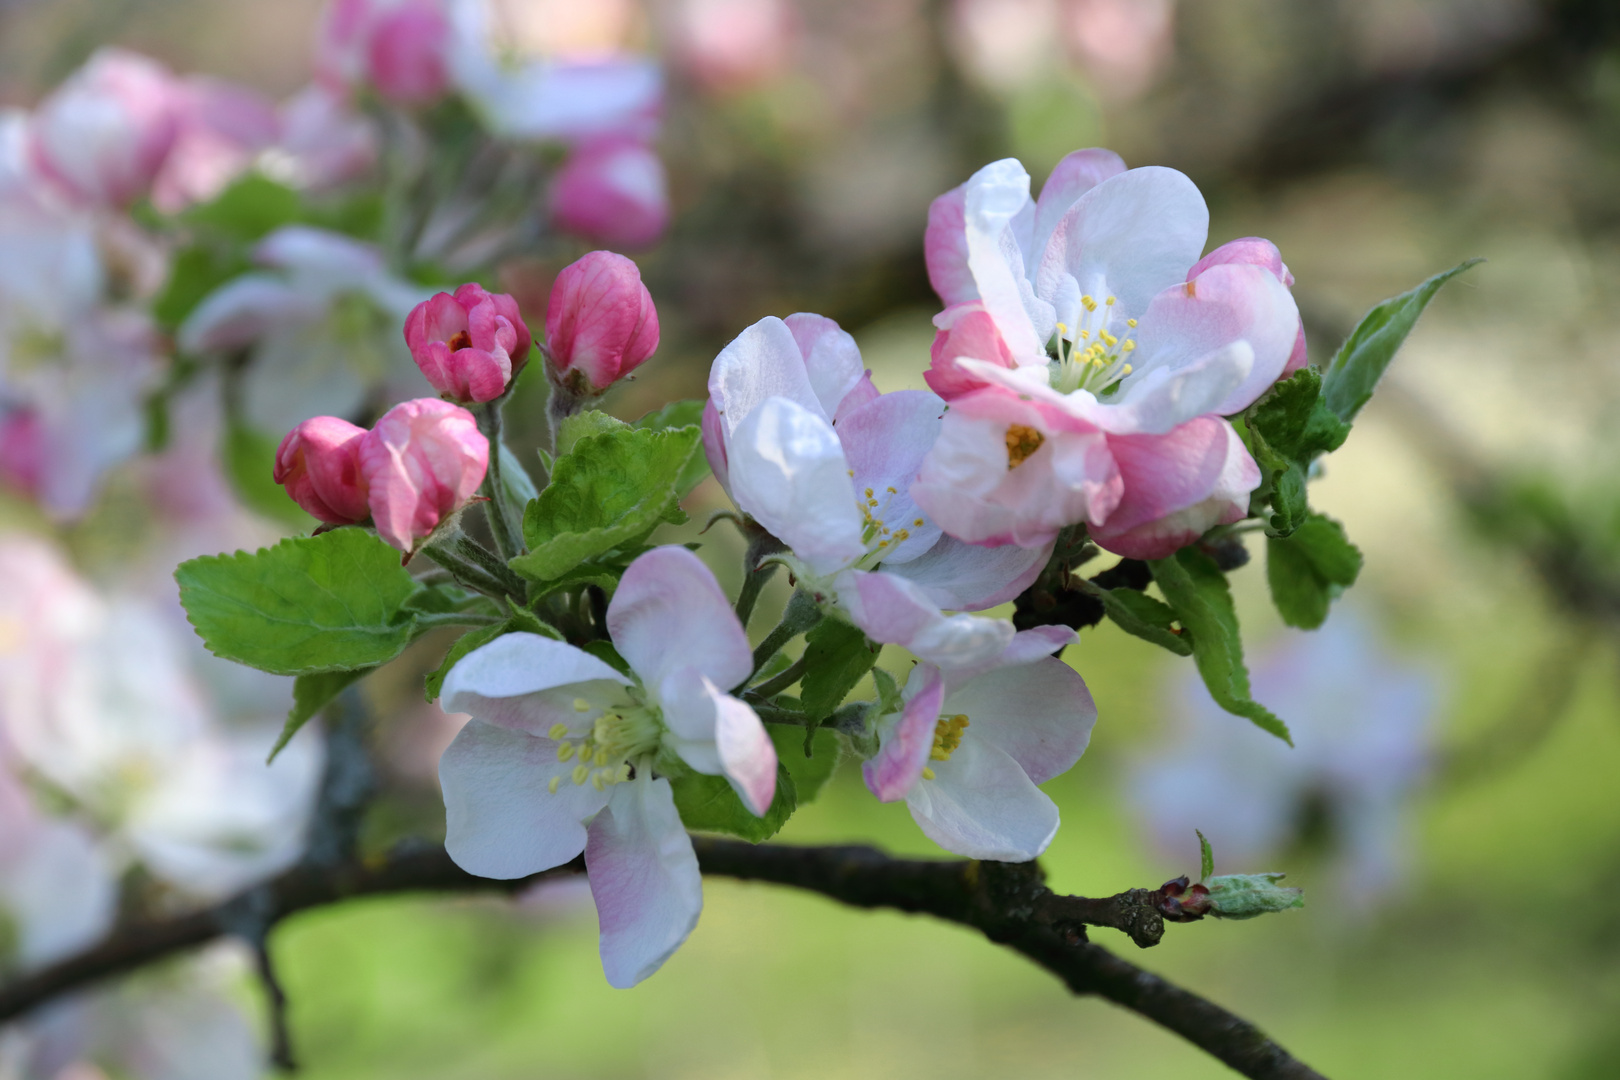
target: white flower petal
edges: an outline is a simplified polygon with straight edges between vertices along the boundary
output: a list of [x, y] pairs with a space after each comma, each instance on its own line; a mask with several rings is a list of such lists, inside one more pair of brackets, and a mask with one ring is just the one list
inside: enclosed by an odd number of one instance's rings
[[616, 988], [630, 988], [654, 973], [688, 937], [702, 912], [701, 878], [696, 856], [676, 810], [669, 780], [645, 776], [614, 786], [612, 802], [591, 822], [585, 860], [599, 918], [601, 959], [608, 982]]
[[1029, 549], [1011, 545], [992, 547], [969, 544], [947, 535], [940, 535], [936, 543], [921, 556], [902, 563], [886, 560], [883, 565], [884, 572], [902, 577], [921, 587], [932, 601], [944, 609], [975, 611], [995, 606], [1012, 600], [1032, 583], [1051, 557], [1052, 545]]
[[667, 545], [642, 554], [627, 568], [607, 612], [607, 626], [616, 648], [648, 687], [657, 688], [675, 670], [690, 667], [726, 690], [742, 681], [752, 671], [752, 655], [746, 634], [728, 600], [708, 568], [687, 548]]
[[1015, 633], [1011, 622], [964, 614], [946, 616], [920, 586], [889, 573], [854, 571], [840, 579], [838, 593], [852, 620], [875, 642], [900, 645], [919, 657], [946, 669], [983, 664], [1002, 654]]
[[835, 431], [825, 420], [787, 398], [773, 397], [762, 403], [735, 432], [728, 448], [730, 481], [737, 505], [790, 547], [799, 558], [818, 572], [830, 573], [864, 555], [863, 527], [845, 453]]
[[1016, 862], [1034, 859], [1044, 852], [1060, 826], [1057, 806], [1033, 784], [1018, 763], [1000, 749], [982, 740], [975, 740], [971, 725], [961, 744], [948, 761], [930, 761], [936, 779], [918, 782], [905, 798], [915, 821], [928, 837], [948, 851], [971, 858]]
[[[618, 696], [617, 689], [630, 681], [604, 662], [568, 644], [532, 633], [505, 634], [465, 655], [448, 673], [441, 689], [441, 707], [447, 711], [468, 713], [492, 724], [541, 736], [560, 721], [579, 731], [599, 710], [598, 703]], [[589, 708], [581, 711], [573, 706], [575, 697], [587, 701]]]
[[[563, 864], [580, 854], [586, 845], [585, 821], [607, 804], [612, 788], [599, 792], [591, 783], [572, 784], [573, 762], [558, 761], [558, 743], [474, 719], [467, 723], [441, 757], [439, 772], [446, 808], [446, 848], [455, 863], [473, 875], [499, 879], [519, 878]], [[547, 788], [553, 777], [561, 778], [556, 793]]]
[[1044, 365], [1044, 343], [1052, 328], [1051, 306], [1036, 296], [1029, 278], [1016, 224], [1022, 217], [1032, 219], [1034, 205], [1029, 195], [1029, 176], [1016, 159], [1004, 159], [985, 166], [967, 182], [965, 209], [968, 263], [985, 309], [991, 314], [1011, 352], [1020, 363], [1034, 363], [1037, 356]]
[[770, 398], [787, 398], [830, 424], [831, 414], [824, 410], [813, 385], [798, 343], [788, 325], [782, 319], [767, 317], [747, 328], [722, 350], [712, 365], [708, 385], [711, 400], [720, 416], [727, 436], [732, 438], [738, 428]]
[[941, 711], [945, 715], [966, 714], [969, 718], [969, 737], [984, 740], [1012, 757], [1035, 784], [1041, 783], [1070, 769], [1084, 752], [1097, 717], [1096, 706], [1082, 678], [1070, 666], [1048, 656], [1030, 663], [1002, 667], [974, 678], [948, 694]]

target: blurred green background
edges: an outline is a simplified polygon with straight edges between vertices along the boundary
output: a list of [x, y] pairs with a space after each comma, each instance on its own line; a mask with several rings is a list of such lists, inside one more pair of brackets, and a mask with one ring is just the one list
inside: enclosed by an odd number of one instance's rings
[[[1312, 502], [1343, 521], [1368, 558], [1351, 600], [1397, 652], [1443, 674], [1435, 766], [1409, 808], [1413, 872], [1371, 912], [1312, 887], [1325, 854], [1296, 850], [1275, 868], [1306, 888], [1310, 907], [1254, 922], [1174, 927], [1151, 953], [1106, 930], [1094, 939], [1252, 1019], [1331, 1077], [1620, 1077], [1620, 724], [1610, 586], [1620, 457], [1620, 36], [1613, 0], [1280, 0], [940, 3], [917, 0], [801, 0], [785, 66], [749, 86], [707, 90], [674, 64], [664, 140], [678, 218], [665, 244], [640, 259], [666, 330], [661, 356], [607, 406], [631, 418], [671, 397], [699, 396], [714, 352], [758, 316], [820, 310], [854, 332], [882, 389], [919, 386], [933, 328], [920, 240], [928, 201], [996, 156], [1018, 154], [1038, 181], [1065, 151], [1090, 144], [1187, 171], [1211, 200], [1213, 242], [1262, 234], [1282, 247], [1319, 362], [1369, 305], [1471, 255], [1491, 260], [1437, 299], [1344, 449], [1329, 457]], [[275, 937], [306, 1078], [1191, 1077], [1228, 1075], [1220, 1064], [1128, 1012], [1067, 995], [1053, 979], [958, 927], [851, 909], [783, 890], [710, 879], [699, 930], [659, 974], [632, 992], [611, 991], [601, 977], [587, 894], [563, 886], [521, 905], [428, 898], [362, 902], [298, 917]], [[229, 75], [282, 95], [308, 79], [314, 0], [12, 0], [0, 3], [0, 103], [29, 104], [104, 41], [140, 48], [182, 69]], [[1124, 794], [1126, 766], [1160, 738], [1186, 664], [1103, 625], [1067, 654], [1097, 696], [1101, 716], [1090, 752], [1048, 788], [1065, 822], [1045, 861], [1055, 888], [1099, 896], [1196, 870], [1195, 845], [1171, 857], [1151, 847]], [[876, 805], [847, 763], [822, 799], [793, 818], [780, 840], [877, 842], [898, 853], [931, 852], [902, 807]], [[1277, 633], [1259, 561], [1234, 576], [1252, 655]], [[623, 7], [630, 42], [656, 44], [674, 6]], [[502, 269], [518, 291], [570, 259], [548, 252]], [[537, 439], [544, 385], [531, 371], [513, 425]], [[413, 822], [442, 829], [442, 813], [419, 768]], [[723, 525], [708, 535], [710, 564], [735, 575], [735, 547]], [[698, 524], [724, 499], [710, 481], [688, 505]], [[403, 677], [371, 690], [385, 708], [416, 694]], [[420, 716], [398, 727], [401, 745], [437, 739]], [[1064, 20], [1134, 16], [1088, 38]]]

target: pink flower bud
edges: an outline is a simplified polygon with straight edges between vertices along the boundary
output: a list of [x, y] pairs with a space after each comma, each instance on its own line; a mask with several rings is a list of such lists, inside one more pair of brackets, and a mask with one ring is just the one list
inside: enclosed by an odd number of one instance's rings
[[366, 520], [370, 515], [367, 497], [367, 485], [360, 466], [360, 450], [365, 430], [336, 417], [323, 416], [304, 421], [287, 434], [278, 448], [273, 475], [275, 482], [285, 487], [289, 497], [308, 513], [329, 524], [352, 524]]
[[431, 384], [443, 397], [460, 402], [484, 402], [499, 397], [526, 361], [532, 336], [520, 315], [516, 301], [508, 294], [490, 294], [474, 282], [461, 285], [453, 295], [442, 292], [417, 305], [406, 319], [404, 337], [416, 363]]
[[179, 131], [179, 82], [159, 63], [135, 53], [106, 47], [43, 101], [31, 121], [31, 153], [41, 170], [74, 197], [90, 203], [122, 206], [138, 198], [157, 176]]
[[318, 79], [336, 92], [360, 84], [370, 85], [386, 100], [404, 106], [430, 105], [449, 89], [448, 51], [452, 37], [449, 23], [440, 0], [335, 0], [328, 8], [318, 31], [316, 65]]
[[369, 490], [369, 504], [378, 535], [401, 551], [412, 552], [445, 518], [466, 505], [485, 477], [490, 447], [471, 414], [459, 406], [428, 398], [405, 402], [388, 411], [362, 439], [359, 452], [361, 475]]
[[658, 241], [668, 224], [669, 212], [666, 178], [662, 163], [654, 151], [639, 141], [611, 137], [585, 145], [575, 152], [557, 175], [551, 191], [551, 215], [557, 226], [592, 241], [628, 249], [645, 248]]
[[367, 64], [370, 81], [385, 99], [403, 105], [425, 105], [437, 100], [450, 86], [446, 51], [450, 37], [450, 28], [442, 11], [430, 0], [408, 0], [379, 16], [373, 28], [367, 51]]
[[578, 396], [599, 394], [651, 356], [660, 341], [657, 311], [633, 261], [609, 251], [594, 251], [562, 270], [553, 285], [546, 318], [547, 340], [553, 379]]

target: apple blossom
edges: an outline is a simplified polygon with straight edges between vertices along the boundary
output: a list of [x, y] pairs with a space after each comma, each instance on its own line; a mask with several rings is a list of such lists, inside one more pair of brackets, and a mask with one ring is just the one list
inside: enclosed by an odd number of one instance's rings
[[657, 63], [643, 58], [620, 56], [580, 61], [525, 57], [508, 60], [501, 54], [512, 52], [498, 44], [487, 0], [449, 0], [450, 33], [449, 68], [453, 85], [470, 100], [491, 132], [508, 139], [581, 141], [620, 135], [648, 143], [656, 133], [663, 97], [662, 79]]
[[274, 104], [253, 90], [218, 79], [194, 76], [179, 82], [175, 88], [176, 138], [153, 183], [152, 202], [160, 210], [171, 214], [195, 203], [211, 200], [251, 165], [259, 153], [278, 143], [282, 129]]
[[1254, 401], [1287, 369], [1302, 342], [1299, 316], [1287, 289], [1291, 279], [1272, 245], [1258, 239], [1234, 242], [1200, 259], [1209, 220], [1202, 198], [1186, 176], [1163, 167], [1129, 170], [1109, 151], [1083, 149], [1060, 161], [1036, 202], [1023, 168], [1010, 158], [986, 167], [931, 208], [926, 247], [931, 280], [949, 306], [939, 319], [929, 384], [953, 401], [937, 446], [925, 465], [913, 495], [951, 534], [974, 543], [1042, 545], [1067, 523], [1088, 522], [1099, 542], [1126, 556], [1163, 557], [1215, 524], [1242, 517], [1260, 473], [1223, 419]]
[[659, 343], [659, 323], [656, 308], [633, 260], [612, 252], [595, 250], [566, 267], [558, 274], [549, 297], [546, 319], [548, 372], [553, 382], [578, 399], [598, 395], [651, 357]]
[[483, 481], [491, 447], [470, 413], [462, 408], [433, 398], [405, 402], [388, 411], [359, 441], [360, 474], [379, 536], [399, 550], [410, 553], [446, 519], [467, 504]]
[[1233, 725], [1196, 678], [1181, 680], [1172, 699], [1173, 723], [1169, 740], [1140, 759], [1133, 773], [1131, 794], [1142, 819], [1163, 851], [1184, 853], [1195, 828], [1204, 831], [1220, 858], [1234, 864], [1257, 863], [1288, 853], [1312, 820], [1326, 825], [1332, 892], [1362, 906], [1371, 902], [1397, 884], [1408, 862], [1404, 808], [1426, 771], [1439, 701], [1435, 677], [1421, 666], [1386, 653], [1368, 623], [1353, 610], [1339, 608], [1323, 628], [1309, 633], [1291, 632], [1257, 658], [1250, 675], [1255, 697], [1287, 716], [1294, 744], [1291, 748], [1246, 725]]
[[317, 75], [330, 89], [339, 90], [358, 85], [370, 85], [388, 102], [413, 107], [432, 103], [449, 90], [449, 64], [447, 52], [451, 45], [449, 20], [441, 0], [333, 0], [322, 17], [317, 44]]
[[124, 206], [144, 194], [161, 169], [180, 129], [178, 81], [162, 65], [141, 55], [117, 48], [103, 48], [41, 103], [31, 121], [32, 153], [41, 170], [73, 198], [97, 205]]
[[658, 155], [645, 143], [628, 137], [592, 140], [577, 148], [556, 176], [549, 195], [552, 220], [560, 228], [592, 241], [630, 249], [650, 248], [663, 234], [670, 215], [665, 169]]
[[774, 746], [752, 708], [725, 692], [745, 680], [753, 667], [747, 636], [712, 575], [691, 552], [673, 545], [646, 552], [629, 566], [607, 610], [607, 629], [631, 676], [562, 641], [527, 633], [509, 633], [469, 653], [452, 668], [441, 689], [444, 708], [473, 715], [440, 759], [447, 818], [446, 848], [460, 867], [484, 877], [520, 878], [584, 856], [601, 926], [601, 955], [609, 983], [623, 989], [654, 973], [688, 936], [701, 910], [701, 884], [696, 859], [676, 809], [668, 773], [682, 767], [726, 777], [750, 811], [763, 816], [774, 795], [777, 764]]
[[915, 666], [904, 691], [904, 710], [878, 720], [878, 753], [863, 765], [863, 776], [871, 792], [885, 803], [903, 798], [922, 831], [946, 850], [972, 858], [1024, 862], [1043, 854], [1060, 825], [1057, 806], [1036, 786], [1070, 769], [1085, 750], [1098, 712], [1081, 676], [1050, 654], [1077, 639], [1073, 631], [1062, 627], [1043, 627], [1018, 633], [1000, 656], [966, 669], [947, 671], [926, 663]]
[[242, 378], [243, 418], [260, 431], [284, 431], [315, 413], [350, 414], [360, 410], [372, 385], [380, 379], [401, 398], [420, 385], [420, 375], [396, 329], [430, 292], [388, 274], [378, 249], [339, 234], [296, 224], [273, 231], [255, 246], [252, 256], [261, 269], [238, 276], [204, 298], [181, 325], [176, 336], [181, 350], [194, 355], [226, 354], [249, 349], [253, 359]]
[[1010, 600], [1038, 574], [1051, 549], [999, 551], [967, 545], [945, 536], [907, 494], [940, 426], [943, 402], [931, 393], [914, 390], [878, 395], [865, 372], [855, 342], [829, 319], [801, 313], [786, 321], [768, 317], [746, 330], [715, 359], [709, 384], [714, 419], [706, 424], [708, 450], [738, 506], [791, 549], [803, 581], [878, 642], [900, 644], [943, 667], [971, 664], [1001, 653], [1013, 633], [1009, 623], [963, 614], [944, 616], [942, 608], [976, 610]]
[[755, 87], [779, 75], [789, 64], [798, 26], [795, 12], [785, 0], [683, 0], [674, 12], [675, 52], [688, 72], [704, 87], [714, 92], [736, 92]]
[[367, 489], [360, 465], [360, 445], [366, 430], [335, 417], [323, 416], [304, 421], [288, 433], [277, 450], [273, 476], [275, 482], [285, 487], [290, 498], [308, 513], [324, 522], [337, 525], [363, 522], [371, 516]]
[[453, 294], [440, 292], [415, 307], [405, 321], [404, 337], [415, 361], [430, 383], [446, 399], [463, 403], [490, 401], [500, 396], [525, 363], [532, 339], [515, 300], [508, 294], [491, 294], [475, 283], [466, 283]]
[[267, 175], [296, 188], [321, 192], [355, 180], [372, 168], [378, 156], [379, 135], [374, 125], [341, 96], [316, 82], [297, 92], [279, 107], [280, 140], [260, 157], [260, 167]]
[[194, 662], [217, 666], [224, 662], [190, 650], [195, 635], [182, 635], [153, 604], [130, 597], [106, 598], [90, 588], [49, 547], [35, 540], [9, 539], [0, 544], [0, 741], [42, 779], [65, 793], [114, 834], [120, 851], [139, 860], [159, 878], [199, 897], [219, 897], [288, 867], [301, 853], [321, 757], [318, 742], [292, 743], [267, 770], [263, 763], [285, 716], [287, 691], [267, 697], [261, 686], [252, 721], [227, 728], [219, 722], [220, 702], [199, 678]]
[[117, 896], [114, 868], [106, 854], [82, 825], [46, 816], [35, 807], [4, 755], [0, 755], [0, 930], [0, 973], [8, 975], [49, 964], [95, 941], [114, 921]]

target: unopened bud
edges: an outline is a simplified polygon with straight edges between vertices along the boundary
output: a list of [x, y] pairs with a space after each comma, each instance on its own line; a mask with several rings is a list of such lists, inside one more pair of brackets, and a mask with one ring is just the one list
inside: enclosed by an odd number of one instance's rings
[[410, 552], [446, 518], [468, 503], [486, 474], [490, 447], [471, 414], [461, 407], [429, 397], [405, 402], [388, 411], [362, 440], [359, 453], [361, 473], [367, 485], [371, 514], [380, 537], [401, 551]]
[[361, 523], [370, 516], [366, 483], [360, 467], [359, 452], [365, 430], [336, 417], [323, 416], [304, 421], [287, 434], [277, 450], [273, 478], [302, 509], [324, 522], [335, 525]]
[[442, 292], [417, 305], [408, 316], [404, 328], [405, 339], [414, 360], [432, 386], [445, 398], [461, 403], [490, 401], [500, 396], [526, 362], [531, 343], [530, 332], [521, 318], [516, 301], [508, 294], [488, 293], [475, 282], [461, 285], [453, 295]]
[[568, 393], [581, 398], [598, 395], [650, 357], [659, 345], [659, 325], [656, 309], [635, 264], [626, 257], [607, 251], [594, 251], [562, 270], [552, 287], [546, 319], [547, 345], [552, 380]]
[[557, 175], [550, 192], [551, 217], [558, 227], [591, 241], [631, 250], [652, 246], [662, 235], [669, 221], [667, 185], [663, 164], [652, 148], [632, 139], [616, 138], [584, 145], [570, 158]]
[[1304, 906], [1302, 889], [1277, 885], [1286, 875], [1282, 873], [1262, 873], [1250, 875], [1224, 875], [1210, 878], [1207, 884], [1210, 913], [1220, 918], [1247, 919], [1260, 915]]

